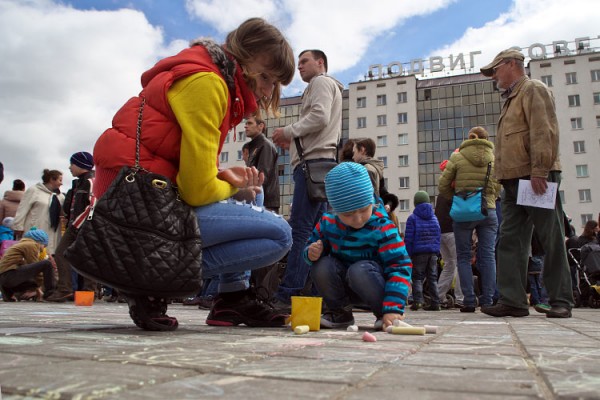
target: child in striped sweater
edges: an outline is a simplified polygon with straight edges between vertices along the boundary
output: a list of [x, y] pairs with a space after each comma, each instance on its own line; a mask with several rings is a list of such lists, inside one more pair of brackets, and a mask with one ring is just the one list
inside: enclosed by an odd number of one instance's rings
[[329, 203], [335, 213], [325, 213], [315, 227], [304, 251], [304, 258], [311, 267], [311, 273], [314, 284], [323, 298], [328, 310], [321, 318], [321, 328], [345, 328], [354, 323], [351, 305], [366, 305], [376, 317], [375, 329], [384, 329], [398, 319], [403, 319], [411, 278], [412, 264], [396, 226], [390, 219], [382, 204], [375, 202], [374, 191], [368, 172], [362, 165], [351, 162], [344, 162], [332, 169], [326, 177], [326, 191]]

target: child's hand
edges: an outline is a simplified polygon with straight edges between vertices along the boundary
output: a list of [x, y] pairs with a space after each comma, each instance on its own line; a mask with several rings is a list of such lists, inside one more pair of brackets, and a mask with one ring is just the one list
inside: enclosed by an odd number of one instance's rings
[[405, 319], [403, 314], [391, 313], [386, 313], [388, 314], [384, 314], [382, 321], [383, 321], [383, 328], [384, 332], [385, 330], [388, 326], [392, 326], [394, 320], [401, 320]]
[[323, 251], [323, 244], [321, 240], [318, 240], [318, 241], [309, 245], [308, 252], [308, 256], [309, 260], [313, 261], [313, 262], [318, 260], [320, 258]]

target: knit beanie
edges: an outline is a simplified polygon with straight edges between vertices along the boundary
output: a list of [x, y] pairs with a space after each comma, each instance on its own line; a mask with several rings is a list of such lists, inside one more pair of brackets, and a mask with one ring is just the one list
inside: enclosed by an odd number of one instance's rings
[[327, 175], [325, 181], [326, 194], [329, 203], [336, 213], [348, 212], [360, 209], [374, 203], [374, 189], [367, 171], [365, 167], [357, 163], [351, 162], [343, 162], [332, 169]]
[[416, 206], [419, 204], [425, 203], [429, 203], [430, 202], [430, 198], [427, 192], [425, 191], [419, 191], [415, 193], [414, 198], [414, 205]]
[[94, 169], [94, 162], [92, 154], [85, 152], [77, 152], [72, 155], [70, 159], [70, 163], [79, 167], [83, 169], [90, 170]]
[[12, 229], [12, 227], [14, 223], [14, 217], [5, 217], [2, 221], [2, 225], [10, 229]]
[[48, 245], [49, 239], [47, 233], [43, 230], [32, 227], [32, 228], [22, 236], [25, 238], [29, 238], [37, 242], [46, 246]]

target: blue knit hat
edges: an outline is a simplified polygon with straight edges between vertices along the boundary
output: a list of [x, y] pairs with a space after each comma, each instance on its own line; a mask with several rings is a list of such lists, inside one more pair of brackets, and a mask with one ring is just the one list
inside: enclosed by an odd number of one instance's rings
[[92, 154], [83, 151], [79, 152], [73, 154], [70, 159], [70, 163], [79, 167], [83, 169], [90, 170], [94, 169], [94, 162]]
[[374, 203], [374, 189], [367, 171], [365, 167], [357, 163], [351, 162], [343, 162], [331, 170], [327, 175], [325, 180], [326, 192], [328, 201], [335, 212], [339, 213], [352, 211], [360, 209]]
[[29, 238], [37, 242], [46, 246], [48, 245], [49, 239], [47, 233], [43, 230], [32, 227], [32, 228], [22, 236], [25, 238]]

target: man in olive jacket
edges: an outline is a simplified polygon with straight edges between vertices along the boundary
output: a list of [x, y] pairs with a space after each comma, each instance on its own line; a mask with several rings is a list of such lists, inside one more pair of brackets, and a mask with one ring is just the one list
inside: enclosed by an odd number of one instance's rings
[[521, 317], [529, 315], [526, 291], [529, 246], [525, 245], [530, 243], [534, 226], [546, 254], [543, 281], [548, 292], [551, 308], [545, 316], [557, 318], [570, 318], [573, 301], [570, 276], [564, 240], [563, 211], [560, 198], [557, 194], [554, 209], [517, 205], [519, 179], [531, 180], [532, 191], [540, 195], [546, 192], [548, 182], [555, 182], [560, 186], [559, 133], [554, 100], [552, 94], [542, 82], [530, 79], [525, 73], [523, 53], [514, 49], [508, 49], [499, 53], [491, 63], [481, 69], [482, 74], [492, 77], [499, 89], [504, 90], [502, 97], [506, 99], [498, 122], [495, 155], [495, 176], [503, 185], [502, 209], [503, 219], [497, 253], [498, 290], [500, 297], [497, 305], [481, 309], [484, 313], [496, 317], [512, 316]]

